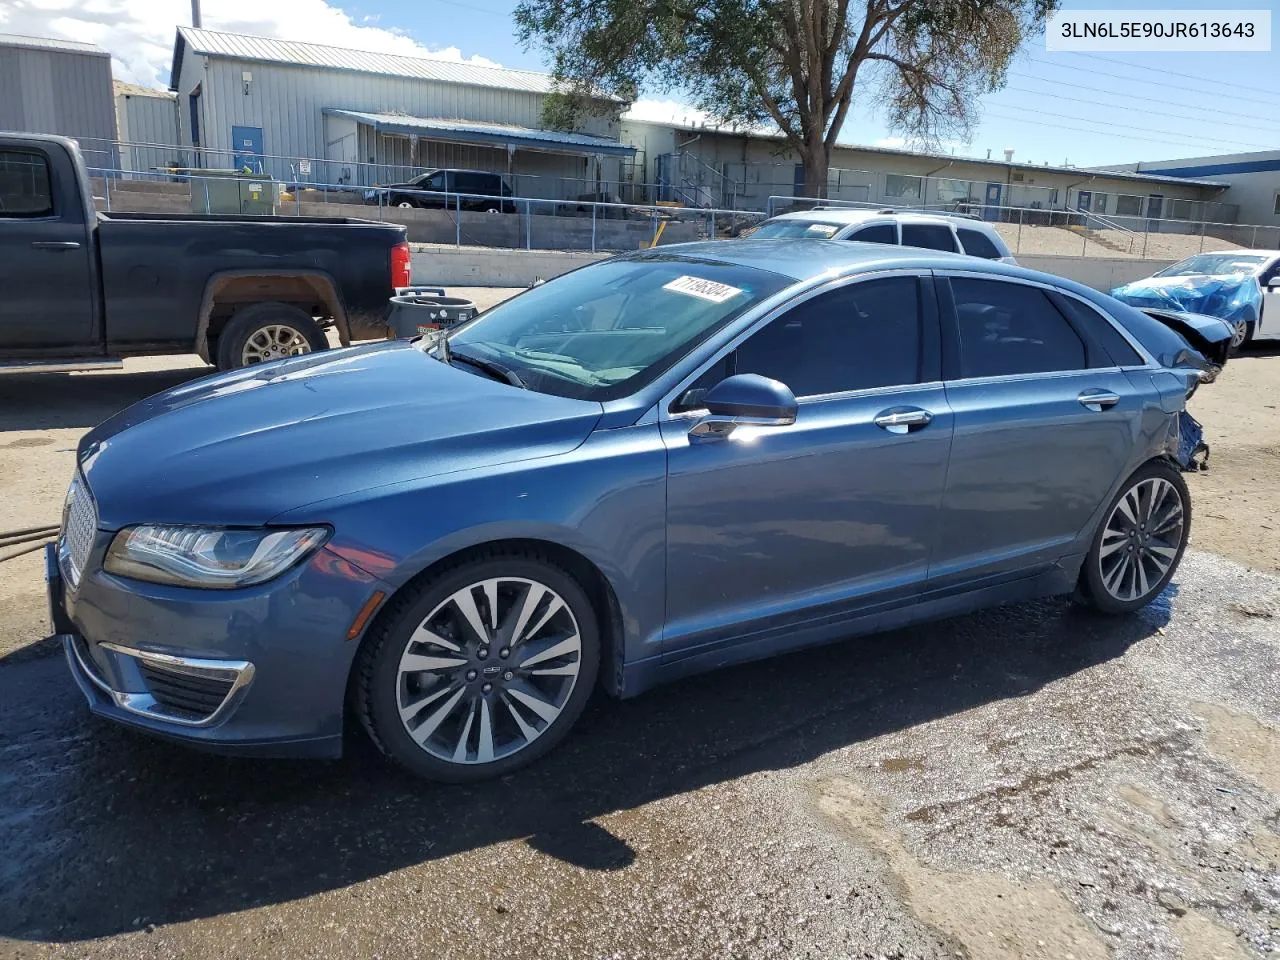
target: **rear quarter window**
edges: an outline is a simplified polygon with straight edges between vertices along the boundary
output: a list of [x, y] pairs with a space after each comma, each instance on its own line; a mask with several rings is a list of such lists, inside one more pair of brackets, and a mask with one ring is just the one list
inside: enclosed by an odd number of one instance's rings
[[955, 241], [950, 226], [939, 224], [902, 223], [902, 245], [950, 252], [957, 252]]
[[988, 236], [979, 230], [970, 228], [958, 227], [957, 233], [964, 252], [969, 255], [990, 259], [1000, 259], [1004, 254]]
[[1095, 343], [1103, 348], [1116, 366], [1141, 366], [1146, 362], [1111, 322], [1096, 310], [1070, 296], [1058, 295], [1058, 302], [1075, 325], [1086, 333]]

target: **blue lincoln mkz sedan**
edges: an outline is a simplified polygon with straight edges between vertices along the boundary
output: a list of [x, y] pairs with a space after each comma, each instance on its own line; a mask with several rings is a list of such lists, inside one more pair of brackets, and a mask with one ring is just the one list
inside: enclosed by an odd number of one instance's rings
[[59, 541], [48, 557], [52, 614], [74, 677], [95, 713], [145, 731], [209, 748], [272, 755], [338, 755], [346, 716], [356, 716], [382, 751], [422, 777], [458, 782], [504, 773], [550, 750], [571, 728], [596, 684], [621, 697], [693, 672], [1008, 601], [1072, 592], [1108, 613], [1133, 611], [1156, 597], [1174, 574], [1187, 541], [1191, 512], [1187, 489], [1173, 463], [1180, 414], [1205, 362], [1181, 335], [1134, 309], [1069, 281], [990, 261], [872, 244], [743, 240], [664, 247], [591, 265], [523, 293], [456, 330], [447, 341], [394, 341], [291, 359], [198, 380], [131, 406], [82, 440]]

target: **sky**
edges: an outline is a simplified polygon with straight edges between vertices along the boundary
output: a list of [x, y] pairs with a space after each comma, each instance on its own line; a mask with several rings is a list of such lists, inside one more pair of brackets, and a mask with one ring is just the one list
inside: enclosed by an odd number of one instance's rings
[[[1280, 149], [1280, 40], [1268, 53], [1047, 53], [1043, 36], [1028, 39], [1010, 70], [1005, 89], [982, 98], [980, 123], [969, 143], [944, 143], [942, 150], [964, 156], [1000, 156], [1009, 148], [1019, 162], [1089, 165]], [[510, 15], [518, 0], [272, 0], [260, 4], [238, 0], [201, 0], [205, 28], [420, 56], [429, 56], [538, 70], [547, 68], [540, 50], [525, 50], [515, 38]], [[4, 0], [0, 5], [0, 32], [94, 42], [112, 52], [116, 78], [157, 87], [167, 87], [175, 25], [190, 23], [190, 0]], [[840, 135], [842, 142], [883, 146], [911, 146], [886, 125], [867, 89], [855, 103]], [[1098, 0], [1065, 0], [1067, 9], [1136, 9], [1273, 8], [1273, 19], [1280, 25], [1280, 4], [1248, 0], [1131, 0], [1111, 5]], [[677, 112], [688, 114], [677, 91], [645, 90], [635, 110], [646, 118], [669, 119]]]

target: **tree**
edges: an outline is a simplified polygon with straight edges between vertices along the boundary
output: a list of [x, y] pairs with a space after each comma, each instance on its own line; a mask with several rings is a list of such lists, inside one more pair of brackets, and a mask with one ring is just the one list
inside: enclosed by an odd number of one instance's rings
[[967, 137], [975, 120], [978, 97], [1003, 85], [1007, 68], [1024, 37], [1039, 29], [1060, 0], [522, 0], [515, 12], [518, 35], [526, 45], [541, 44], [550, 55], [561, 90], [549, 100], [557, 125], [564, 126], [573, 115], [600, 110], [601, 94], [628, 98], [641, 86], [682, 91], [719, 123], [746, 126], [775, 125], [803, 162], [807, 197], [825, 194], [830, 154], [858, 91], [873, 90], [892, 128], [916, 142], [935, 143], [947, 136]]

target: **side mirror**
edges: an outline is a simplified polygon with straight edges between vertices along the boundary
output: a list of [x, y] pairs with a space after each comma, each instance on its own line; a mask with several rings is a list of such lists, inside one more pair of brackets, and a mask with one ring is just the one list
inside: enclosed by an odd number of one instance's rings
[[702, 399], [702, 404], [710, 414], [694, 424], [689, 433], [691, 440], [702, 441], [728, 438], [739, 426], [776, 427], [794, 424], [797, 414], [797, 402], [791, 390], [780, 382], [755, 374], [740, 374], [725, 379], [710, 389]]
[[1280, 275], [1272, 278], [1268, 281], [1267, 287], [1272, 291], [1280, 291]]

